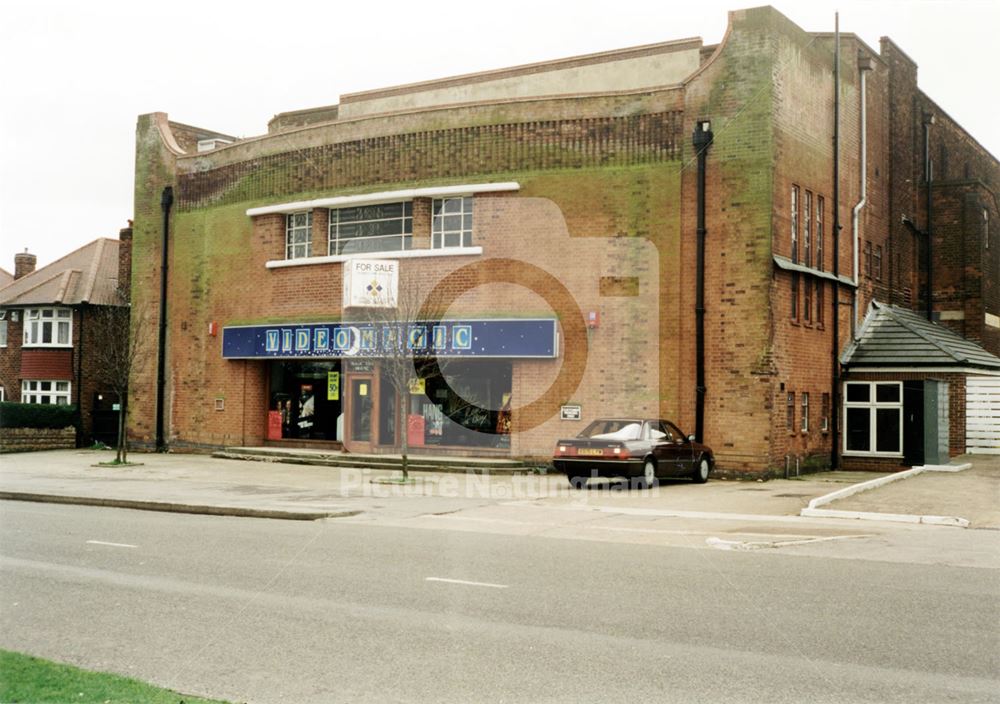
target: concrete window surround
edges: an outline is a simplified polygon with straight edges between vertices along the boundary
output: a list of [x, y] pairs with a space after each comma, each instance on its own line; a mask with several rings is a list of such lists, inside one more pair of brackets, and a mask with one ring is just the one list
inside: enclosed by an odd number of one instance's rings
[[285, 214], [318, 208], [337, 208], [354, 205], [385, 203], [420, 198], [436, 198], [448, 196], [473, 195], [479, 193], [514, 191], [521, 189], [518, 182], [501, 182], [499, 183], [467, 184], [388, 191], [354, 195], [331, 197], [251, 208], [246, 211], [247, 216], [252, 217], [271, 214]]
[[402, 259], [465, 256], [480, 256], [483, 251], [482, 247], [462, 247], [438, 249], [424, 249], [380, 252], [365, 252], [347, 255], [337, 255], [313, 257], [288, 260], [284, 259], [267, 261], [265, 267], [270, 269], [344, 262], [353, 259], [377, 259], [381, 258]]

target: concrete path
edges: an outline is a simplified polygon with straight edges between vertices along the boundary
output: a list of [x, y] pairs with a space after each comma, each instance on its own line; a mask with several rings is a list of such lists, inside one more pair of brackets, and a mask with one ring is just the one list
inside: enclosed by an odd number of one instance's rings
[[[669, 481], [650, 491], [638, 491], [595, 480], [584, 491], [572, 490], [561, 475], [494, 476], [421, 473], [414, 484], [404, 486], [371, 482], [398, 475], [388, 470], [318, 467], [226, 460], [200, 455], [134, 453], [131, 458], [142, 465], [118, 468], [98, 465], [114, 458], [109, 451], [66, 450], [36, 453], [11, 454], [0, 457], [0, 496], [7, 498], [35, 498], [102, 505], [262, 517], [312, 519], [328, 516], [345, 516], [367, 511], [397, 512], [401, 515], [443, 514], [475, 506], [498, 504], [554, 509], [580, 509], [653, 517], [714, 517], [740, 519], [753, 516], [794, 517], [815, 498], [881, 475], [861, 472], [826, 472], [796, 479], [755, 482], [712, 480], [705, 485]], [[974, 528], [1000, 528], [1000, 457], [968, 456], [960, 459], [974, 464], [967, 472], [919, 475], [829, 504], [830, 508], [887, 513], [949, 515], [966, 517]], [[392, 498], [423, 500], [393, 502]]]

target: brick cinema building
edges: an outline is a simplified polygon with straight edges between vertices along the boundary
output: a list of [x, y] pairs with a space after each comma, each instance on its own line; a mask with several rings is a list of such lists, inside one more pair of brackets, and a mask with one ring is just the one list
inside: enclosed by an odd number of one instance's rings
[[[403, 403], [411, 452], [547, 458], [558, 438], [575, 434], [594, 417], [639, 415], [668, 418], [714, 447], [718, 472], [759, 475], [782, 473], [788, 461], [807, 467], [898, 466], [923, 460], [923, 454], [966, 452], [969, 378], [989, 399], [1000, 371], [1000, 237], [996, 234], [999, 163], [917, 87], [917, 65], [888, 38], [875, 50], [850, 33], [839, 35], [839, 93], [834, 33], [805, 32], [770, 7], [731, 12], [727, 33], [717, 46], [687, 39], [342, 96], [338, 105], [276, 115], [263, 136], [241, 139], [173, 122], [160, 112], [138, 118], [132, 297], [162, 321], [162, 351], [132, 377], [131, 434], [139, 444], [187, 450], [275, 443], [340, 446], [351, 452], [397, 452], [402, 429], [395, 412]], [[934, 330], [962, 340], [981, 352], [927, 366], [903, 352], [890, 364], [863, 365], [858, 343], [880, 311], [911, 311]], [[393, 285], [419, 312], [397, 324], [375, 323], [359, 297]], [[417, 380], [406, 395], [385, 382], [385, 359], [394, 344], [410, 348]], [[946, 449], [930, 447], [930, 421], [940, 400], [948, 401]], [[921, 427], [905, 427], [918, 405]]]

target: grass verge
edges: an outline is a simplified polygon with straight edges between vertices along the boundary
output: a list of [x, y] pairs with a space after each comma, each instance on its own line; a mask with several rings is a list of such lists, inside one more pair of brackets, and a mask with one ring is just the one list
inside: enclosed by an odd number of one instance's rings
[[227, 704], [220, 701], [188, 696], [154, 686], [132, 679], [110, 674], [88, 671], [15, 652], [0, 650], [0, 701], [4, 704], [63, 704], [71, 702], [77, 704], [132, 704], [138, 702], [146, 704]]

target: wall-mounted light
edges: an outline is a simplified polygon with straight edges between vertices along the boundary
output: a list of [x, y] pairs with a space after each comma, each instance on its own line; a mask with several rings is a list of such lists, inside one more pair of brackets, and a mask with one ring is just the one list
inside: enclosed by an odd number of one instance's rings
[[587, 318], [587, 327], [591, 329], [597, 329], [600, 325], [600, 311], [589, 311]]

